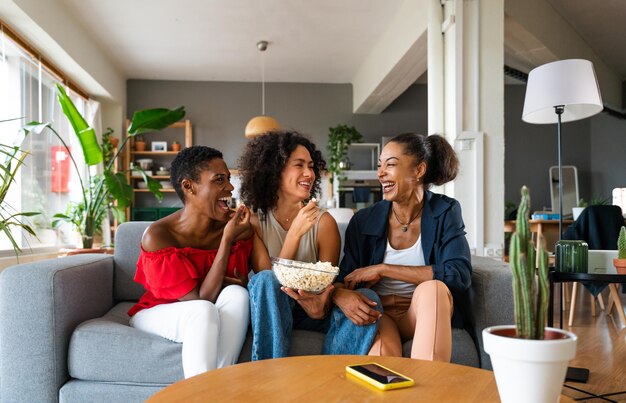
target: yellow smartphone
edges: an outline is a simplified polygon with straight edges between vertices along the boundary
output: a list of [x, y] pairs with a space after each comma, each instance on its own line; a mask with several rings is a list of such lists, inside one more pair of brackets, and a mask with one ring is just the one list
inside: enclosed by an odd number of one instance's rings
[[414, 385], [414, 380], [374, 362], [346, 366], [346, 372], [382, 390], [386, 390], [410, 387]]

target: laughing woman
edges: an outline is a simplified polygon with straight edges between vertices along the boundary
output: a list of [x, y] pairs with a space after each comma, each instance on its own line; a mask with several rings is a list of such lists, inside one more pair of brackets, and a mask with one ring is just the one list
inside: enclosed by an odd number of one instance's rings
[[249, 209], [242, 205], [234, 214], [227, 206], [226, 199], [230, 199], [233, 188], [230, 182], [230, 174], [220, 152], [209, 147], [195, 146], [181, 151], [171, 164], [171, 181], [184, 206], [180, 211], [152, 223], [143, 235], [135, 280], [147, 289], [138, 303], [129, 310], [132, 327], [182, 343], [182, 362], [185, 379], [212, 369], [236, 363], [245, 338], [249, 321], [249, 297], [245, 287], [252, 244]]
[[374, 338], [380, 313], [376, 310], [378, 298], [372, 290], [359, 290], [343, 293], [350, 308], [359, 307], [363, 310], [358, 316], [351, 313], [348, 317], [341, 309], [331, 307], [335, 288], [331, 285], [319, 295], [281, 287], [271, 269], [270, 256], [308, 262], [327, 261], [337, 266], [340, 250], [340, 237], [336, 223], [330, 214], [320, 211], [314, 198], [318, 195], [321, 181], [320, 173], [326, 166], [321, 154], [310, 140], [296, 132], [277, 132], [262, 135], [249, 142], [240, 160], [239, 166], [242, 179], [242, 199], [253, 211], [251, 221], [255, 234], [251, 263], [259, 272], [251, 278], [249, 285], [253, 336], [252, 360], [283, 357], [287, 355], [290, 345], [292, 329], [303, 329], [326, 333], [323, 353], [329, 354], [367, 354]]
[[413, 338], [411, 357], [426, 360], [451, 361], [451, 326], [464, 327], [463, 309], [467, 303], [467, 293], [471, 280], [470, 254], [459, 203], [454, 199], [428, 191], [431, 185], [441, 185], [454, 179], [458, 170], [458, 161], [454, 151], [445, 139], [437, 135], [428, 136], [413, 134], [404, 134], [396, 137], [386, 144], [379, 158], [378, 177], [383, 189], [384, 200], [355, 214], [348, 226], [340, 277], [349, 289], [361, 284], [370, 287], [380, 295], [384, 312], [378, 336], [369, 354], [379, 355], [402, 356], [402, 343]]

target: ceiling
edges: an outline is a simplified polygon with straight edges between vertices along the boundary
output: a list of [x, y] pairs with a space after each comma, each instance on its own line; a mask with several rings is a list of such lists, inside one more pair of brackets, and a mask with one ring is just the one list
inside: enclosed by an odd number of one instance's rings
[[[138, 0], [59, 0], [75, 18], [84, 22], [84, 27], [125, 77], [147, 79], [220, 81], [260, 81], [262, 58], [265, 65], [265, 80], [272, 82], [350, 83], [371, 50], [401, 10], [402, 0]], [[546, 0], [571, 25], [609, 67], [624, 79], [626, 72], [626, 0]], [[521, 66], [528, 72], [529, 60], [516, 63], [514, 54], [505, 54], [506, 63]], [[256, 49], [258, 40], [268, 40], [271, 46], [263, 54]], [[512, 47], [505, 45], [505, 52]]]
[[[266, 81], [275, 82], [350, 83], [368, 54], [370, 49], [383, 34], [403, 1], [396, 0], [176, 0], [60, 0], [78, 20], [85, 21], [84, 27], [127, 78], [218, 81], [261, 81], [261, 59], [264, 58]], [[260, 39], [269, 41], [268, 50], [262, 55], [255, 45]]]

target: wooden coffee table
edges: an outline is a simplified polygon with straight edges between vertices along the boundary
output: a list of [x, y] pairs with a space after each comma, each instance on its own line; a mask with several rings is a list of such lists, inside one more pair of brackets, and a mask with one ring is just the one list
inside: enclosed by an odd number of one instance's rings
[[[212, 371], [175, 383], [152, 396], [147, 402], [167, 402], [266, 401], [291, 401], [298, 402], [315, 401], [327, 403], [337, 401], [359, 402], [372, 400], [405, 401], [429, 401], [486, 402], [499, 401], [495, 379], [491, 371], [460, 365], [392, 357], [336, 356], [301, 356], [244, 363]], [[346, 365], [363, 363], [373, 361], [415, 379], [415, 386], [410, 388], [384, 391], [376, 389], [345, 372]], [[566, 397], [560, 401], [572, 401]]]

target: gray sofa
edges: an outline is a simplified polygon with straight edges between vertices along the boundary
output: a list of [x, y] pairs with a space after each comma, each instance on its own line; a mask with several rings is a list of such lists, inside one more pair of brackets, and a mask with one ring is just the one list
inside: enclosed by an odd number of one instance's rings
[[[143, 294], [143, 288], [133, 281], [141, 235], [149, 223], [133, 222], [120, 225], [116, 235], [114, 255], [79, 255], [18, 265], [5, 269], [0, 276], [0, 401], [5, 402], [46, 402], [59, 400], [63, 402], [121, 402], [142, 401], [162, 388], [183, 378], [181, 359], [181, 345], [128, 327], [127, 309]], [[474, 258], [471, 300], [475, 332], [454, 328], [452, 362], [490, 369], [491, 363], [482, 348], [480, 330], [490, 325], [514, 323], [510, 273], [506, 264], [483, 258]], [[295, 331], [290, 355], [320, 354], [323, 335], [305, 331]], [[251, 340], [249, 334], [239, 361], [249, 361]], [[411, 348], [409, 342], [405, 346], [405, 353]]]

